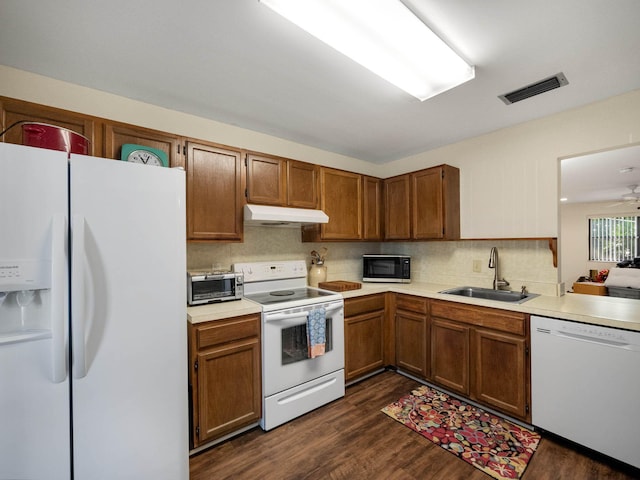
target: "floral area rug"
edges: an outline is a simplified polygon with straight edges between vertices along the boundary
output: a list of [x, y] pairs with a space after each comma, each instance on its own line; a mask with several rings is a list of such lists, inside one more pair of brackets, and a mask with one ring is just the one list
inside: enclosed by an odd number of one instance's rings
[[425, 437], [436, 444], [496, 479], [520, 479], [540, 441], [540, 435], [536, 433], [427, 386], [421, 386], [410, 394], [383, 408], [382, 412]]

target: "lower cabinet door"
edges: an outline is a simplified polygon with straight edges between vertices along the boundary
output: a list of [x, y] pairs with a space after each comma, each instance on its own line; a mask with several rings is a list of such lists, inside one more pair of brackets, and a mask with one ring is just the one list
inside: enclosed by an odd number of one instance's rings
[[473, 333], [473, 346], [475, 353], [474, 361], [475, 365], [474, 396], [477, 400], [518, 418], [529, 420], [528, 394], [529, 376], [527, 357], [528, 349], [526, 339], [505, 333], [475, 329]]
[[349, 381], [380, 369], [384, 366], [383, 357], [383, 332], [384, 310], [357, 315], [345, 319], [345, 380]]
[[249, 424], [259, 421], [261, 413], [260, 343], [258, 338], [252, 338], [218, 347], [197, 356], [198, 366], [198, 402], [199, 424], [197, 434], [199, 444], [215, 439]]
[[470, 378], [469, 374], [470, 368], [470, 327], [461, 324], [437, 318], [431, 320], [431, 372], [433, 381], [454, 392], [468, 396], [470, 391]]
[[396, 359], [397, 367], [409, 373], [425, 378], [429, 375], [428, 366], [428, 357], [427, 348], [429, 335], [428, 328], [428, 323], [426, 315], [398, 310], [396, 314]]

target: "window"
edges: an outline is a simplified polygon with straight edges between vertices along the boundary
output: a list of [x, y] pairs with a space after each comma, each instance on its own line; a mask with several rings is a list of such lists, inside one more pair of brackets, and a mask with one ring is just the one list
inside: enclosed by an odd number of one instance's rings
[[639, 256], [639, 243], [638, 230], [640, 217], [636, 216], [620, 216], [616, 217], [595, 217], [589, 219], [589, 261], [612, 262], [618, 262], [628, 259], [632, 259]]

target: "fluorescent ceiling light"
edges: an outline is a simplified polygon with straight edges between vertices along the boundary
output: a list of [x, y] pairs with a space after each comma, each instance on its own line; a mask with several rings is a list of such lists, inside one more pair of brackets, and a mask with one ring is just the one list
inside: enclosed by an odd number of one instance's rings
[[474, 67], [469, 65], [436, 35], [399, 0], [259, 0], [264, 4], [311, 34], [386, 80], [423, 101], [474, 78]]

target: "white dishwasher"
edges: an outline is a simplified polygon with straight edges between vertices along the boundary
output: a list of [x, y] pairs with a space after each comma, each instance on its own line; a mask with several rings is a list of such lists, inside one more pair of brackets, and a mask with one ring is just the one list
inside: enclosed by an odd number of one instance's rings
[[640, 332], [616, 329], [550, 318], [531, 316], [532, 423], [536, 426], [633, 466], [640, 468], [640, 446], [638, 442], [640, 427]]

